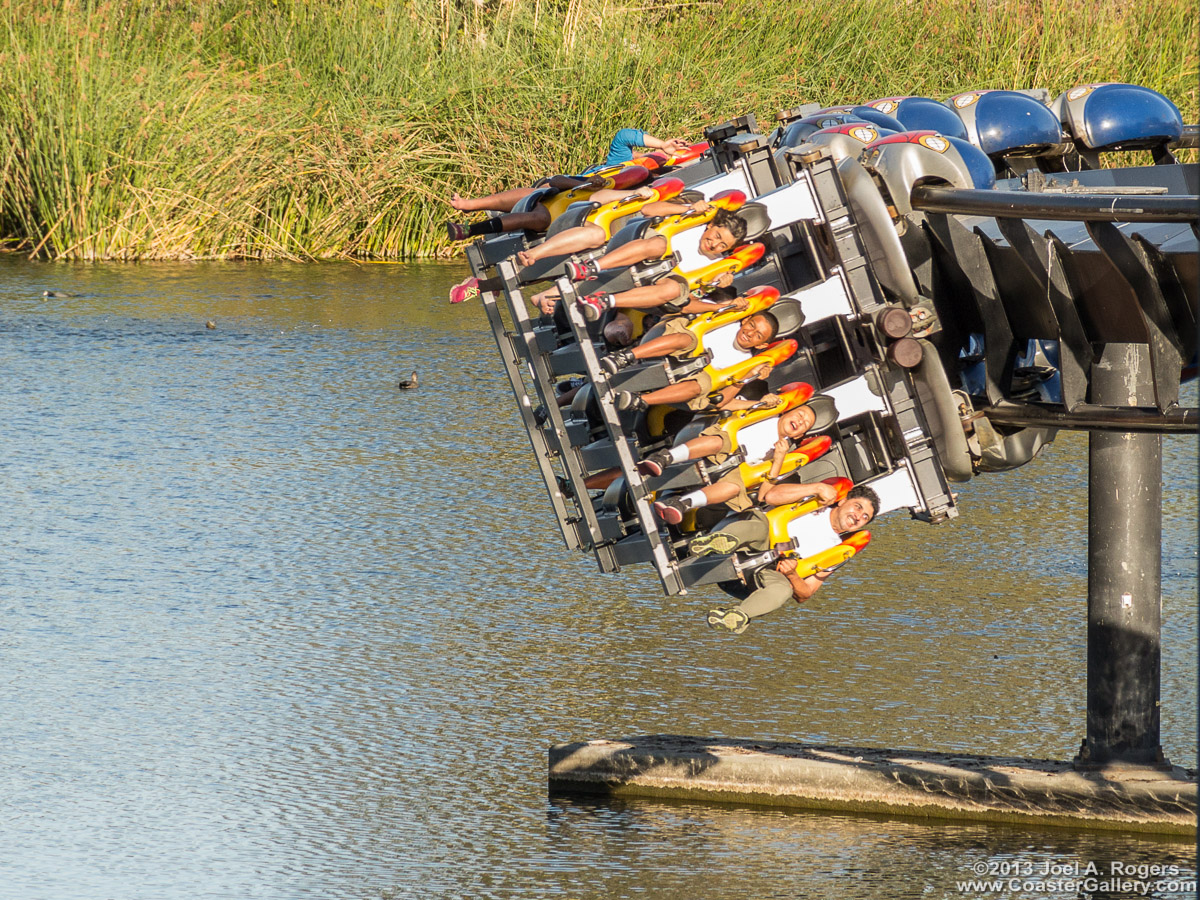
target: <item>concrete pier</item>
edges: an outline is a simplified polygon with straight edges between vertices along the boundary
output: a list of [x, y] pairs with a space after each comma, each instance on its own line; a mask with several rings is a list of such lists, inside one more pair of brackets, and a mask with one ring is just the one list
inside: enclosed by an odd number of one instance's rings
[[600, 740], [554, 745], [549, 752], [549, 784], [551, 791], [686, 799], [923, 818], [1175, 835], [1193, 841], [1197, 832], [1197, 774], [1177, 767], [1166, 771], [1149, 767], [1112, 766], [1094, 771], [1077, 771], [1070, 762], [813, 745], [794, 743], [652, 735], [619, 740]]

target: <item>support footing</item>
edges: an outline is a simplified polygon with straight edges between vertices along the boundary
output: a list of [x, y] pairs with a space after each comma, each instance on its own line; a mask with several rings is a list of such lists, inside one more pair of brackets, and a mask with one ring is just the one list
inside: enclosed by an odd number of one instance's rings
[[1195, 773], [1176, 767], [1169, 771], [1123, 767], [1077, 772], [1070, 762], [743, 740], [654, 735], [620, 740], [602, 740], [554, 745], [549, 754], [550, 791], [672, 798], [980, 822], [1176, 835], [1192, 841], [1197, 833], [1197, 781]]

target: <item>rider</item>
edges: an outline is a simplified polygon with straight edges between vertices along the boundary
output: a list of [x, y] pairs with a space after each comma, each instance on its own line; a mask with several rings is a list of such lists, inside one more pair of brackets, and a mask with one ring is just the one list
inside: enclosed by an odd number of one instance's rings
[[[788, 535], [796, 548], [795, 555], [779, 559], [774, 566], [766, 565], [754, 572], [751, 588], [737, 581], [721, 582], [720, 587], [742, 602], [735, 606], [714, 608], [708, 612], [707, 621], [711, 627], [739, 634], [745, 630], [751, 619], [765, 615], [783, 606], [790, 599], [802, 602], [813, 596], [831, 575], [833, 570], [821, 570], [802, 578], [797, 573], [800, 559], [837, 546], [849, 535], [864, 528], [880, 510], [880, 498], [872, 488], [863, 484], [852, 488], [841, 501], [836, 501], [837, 490], [823, 482], [808, 484], [772, 484], [769, 479], [759, 494], [760, 502], [769, 499], [776, 505], [794, 502], [814, 495], [822, 507], [788, 522]], [[769, 524], [764, 511], [755, 508], [745, 517], [724, 520], [713, 532], [693, 540], [689, 546], [692, 553], [701, 556], [711, 553], [731, 553], [740, 548], [762, 553], [769, 549]]]
[[[737, 448], [728, 430], [722, 428], [720, 423], [705, 428], [699, 436], [666, 451], [659, 451], [639, 462], [639, 470], [648, 475], [658, 475], [669, 465], [703, 457], [712, 465], [721, 465], [737, 449], [743, 453], [743, 463], [755, 464], [771, 458], [772, 464], [758, 495], [759, 503], [763, 503], [773, 485], [771, 480], [779, 477], [786, 457], [807, 433], [826, 429], [837, 420], [837, 411], [831, 397], [816, 394], [807, 402], [774, 416], [739, 429], [736, 434]], [[652, 505], [656, 513], [667, 524], [679, 524], [688, 510], [722, 503], [736, 514], [753, 508], [740, 464], [733, 466], [715, 482], [695, 491], [658, 500]], [[780, 405], [783, 401], [777, 395], [768, 394], [758, 403]], [[791, 489], [792, 485], [774, 485], [776, 491]]]

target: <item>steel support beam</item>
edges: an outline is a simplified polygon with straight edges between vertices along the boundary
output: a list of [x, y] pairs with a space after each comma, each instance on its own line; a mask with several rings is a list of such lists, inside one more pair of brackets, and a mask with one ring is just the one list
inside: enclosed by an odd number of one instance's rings
[[1140, 195], [1132, 196], [1096, 194], [1050, 194], [1013, 191], [963, 189], [927, 185], [918, 185], [912, 189], [911, 205], [914, 210], [962, 215], [1049, 220], [1122, 222], [1196, 222], [1200, 198], [1194, 195]]
[[[1075, 764], [1082, 769], [1116, 764], [1150, 766], [1165, 765], [1160, 745], [1161, 593], [1161, 535], [1162, 527], [1161, 438], [1160, 434], [1092, 432], [1089, 437], [1089, 554], [1087, 657], [1087, 735]], [[1107, 344], [1092, 367], [1092, 403], [1108, 406], [1150, 406], [1155, 399], [1149, 349], [1146, 344]]]

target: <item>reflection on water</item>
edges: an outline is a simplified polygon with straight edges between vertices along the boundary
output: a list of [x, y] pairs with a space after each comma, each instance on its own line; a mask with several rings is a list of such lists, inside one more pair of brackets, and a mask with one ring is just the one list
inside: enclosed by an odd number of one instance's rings
[[[777, 898], [834, 896], [846, 900], [873, 900], [890, 897], [1079, 897], [1081, 892], [1038, 889], [1037, 882], [1104, 880], [1112, 872], [1160, 867], [1151, 880], [1190, 881], [1196, 860], [1187, 846], [1138, 838], [1121, 839], [1063, 830], [1024, 830], [762, 809], [744, 809], [646, 801], [597, 803], [557, 798], [552, 802], [548, 827], [555, 856], [564, 868], [573, 867], [582, 874], [609, 864], [614, 871], [605, 885], [616, 896], [690, 900], [696, 897], [752, 896]], [[670, 847], [687, 847], [686, 853], [664, 854], [652, 874], [641, 869], [636, 859], [650, 839]], [[765, 882], [754, 894], [746, 894], [744, 885], [780, 868], [786, 864], [790, 881]], [[1005, 882], [1002, 890], [988, 893], [959, 884], [981, 877]], [[1166, 885], [1156, 896], [1189, 896]], [[1093, 891], [1095, 897], [1116, 895]]]
[[[962, 519], [935, 528], [889, 516], [869, 549], [806, 605], [781, 611], [733, 640], [709, 632], [702, 616], [716, 594], [664, 599], [649, 569], [604, 576], [561, 544], [480, 308], [444, 304], [458, 266], [253, 265], [66, 266], [0, 260], [0, 485], [7, 503], [0, 559], [0, 644], [5, 662], [0, 887], [1, 898], [818, 897], [953, 896], [956, 876], [978, 860], [1179, 860], [1180, 846], [1115, 837], [912, 823], [680, 804], [586, 802], [546, 798], [546, 749], [558, 741], [666, 732], [1056, 757], [1073, 754], [1083, 733], [1086, 586], [1086, 437], [1065, 434], [1033, 465], [962, 486]], [[1194, 439], [1165, 440], [1163, 747], [1175, 763], [1196, 764], [1196, 452]], [[415, 367], [423, 386], [410, 394], [394, 386]]]

